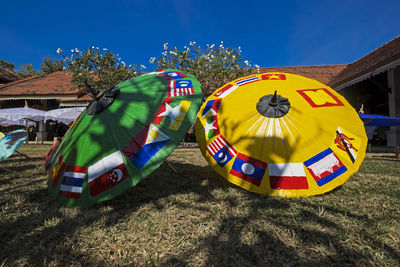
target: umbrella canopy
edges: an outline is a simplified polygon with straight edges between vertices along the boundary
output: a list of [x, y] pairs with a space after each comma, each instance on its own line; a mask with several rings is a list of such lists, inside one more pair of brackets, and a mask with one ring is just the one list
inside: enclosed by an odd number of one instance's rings
[[82, 112], [85, 108], [86, 107], [74, 107], [72, 108], [64, 108], [51, 110], [46, 112], [44, 121], [51, 120], [61, 122], [68, 125], [70, 123], [74, 121]]
[[[25, 126], [26, 126], [26, 119], [17, 120], [11, 121], [4, 119], [0, 119], [0, 126], [4, 126], [6, 127], [14, 125]], [[36, 123], [32, 121], [28, 121], [28, 126], [36, 126]]]
[[359, 114], [360, 117], [363, 122], [364, 122], [365, 126], [400, 126], [400, 118], [394, 117], [390, 117], [381, 115], [365, 114]]
[[204, 157], [217, 172], [231, 182], [252, 192], [287, 197], [309, 196], [327, 192], [344, 183], [352, 173], [357, 171], [365, 156], [367, 140], [363, 124], [357, 113], [344, 98], [327, 86], [314, 80], [297, 75], [282, 73], [264, 73], [241, 78], [227, 84], [211, 95], [201, 107], [196, 120], [196, 137]]
[[3, 119], [10, 122], [10, 123], [14, 123], [18, 124], [21, 120], [29, 119], [35, 121], [39, 121], [44, 120], [46, 112], [41, 110], [36, 109], [27, 107], [24, 107], [20, 108], [16, 108], [0, 109], [0, 120]]
[[23, 143], [26, 139], [27, 138], [27, 134], [25, 130], [17, 130], [12, 132], [11, 132], [0, 139], [0, 162], [7, 158], [15, 152]]
[[66, 134], [58, 146], [50, 154], [48, 161], [49, 170], [48, 183], [50, 194], [70, 206], [84, 207], [110, 199], [138, 183], [162, 164], [164, 160], [176, 147], [181, 141], [187, 131], [192, 125], [201, 102], [202, 95], [199, 82], [192, 75], [174, 70], [166, 70], [143, 75], [120, 83], [116, 87], [106, 91], [102, 97], [100, 93], [94, 92], [97, 100], [92, 102]]

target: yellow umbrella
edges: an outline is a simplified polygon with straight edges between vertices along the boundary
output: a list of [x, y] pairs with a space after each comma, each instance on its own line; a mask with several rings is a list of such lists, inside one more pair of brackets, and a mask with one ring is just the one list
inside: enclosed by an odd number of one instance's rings
[[302, 76], [285, 73], [265, 73], [240, 78], [225, 85], [209, 96], [202, 106], [197, 116], [196, 125], [196, 136], [203, 156], [217, 172], [231, 182], [245, 189], [256, 193], [289, 197], [303, 197], [325, 193], [344, 183], [350, 176], [358, 170], [365, 156], [367, 139], [363, 123], [357, 113], [345, 99], [329, 87], [317, 81]]

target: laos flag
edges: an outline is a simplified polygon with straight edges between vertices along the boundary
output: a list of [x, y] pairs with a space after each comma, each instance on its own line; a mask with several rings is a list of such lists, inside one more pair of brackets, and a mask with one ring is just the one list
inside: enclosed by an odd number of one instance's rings
[[188, 77], [188, 76], [178, 71], [163, 71], [165, 72], [160, 72], [158, 73], [159, 75], [164, 77], [170, 80], [175, 80], [183, 78]]
[[231, 174], [253, 184], [257, 186], [260, 185], [264, 175], [267, 167], [267, 163], [240, 153], [239, 152], [233, 164], [230, 174]]
[[159, 130], [154, 124], [150, 123], [143, 129], [123, 148], [121, 150], [130, 160], [138, 169], [142, 169], [150, 159], [154, 157], [166, 144], [169, 140], [169, 137]]

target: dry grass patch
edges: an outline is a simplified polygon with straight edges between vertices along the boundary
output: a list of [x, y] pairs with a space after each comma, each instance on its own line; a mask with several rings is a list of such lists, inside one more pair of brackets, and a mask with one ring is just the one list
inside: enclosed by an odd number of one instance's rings
[[47, 191], [43, 169], [43, 159], [50, 146], [25, 145], [19, 150], [31, 158], [16, 155], [0, 163], [0, 265], [43, 265], [47, 266], [84, 265], [191, 266], [211, 266], [324, 265], [395, 266], [400, 264], [400, 187], [400, 161], [394, 159], [394, 154], [368, 154], [359, 172], [351, 177], [341, 188], [325, 195], [300, 199], [287, 199], [253, 194], [230, 184], [216, 174], [208, 165], [197, 148], [178, 148], [168, 159], [179, 173], [173, 173], [164, 165], [135, 187], [114, 199], [87, 209], [66, 208], [50, 198]]

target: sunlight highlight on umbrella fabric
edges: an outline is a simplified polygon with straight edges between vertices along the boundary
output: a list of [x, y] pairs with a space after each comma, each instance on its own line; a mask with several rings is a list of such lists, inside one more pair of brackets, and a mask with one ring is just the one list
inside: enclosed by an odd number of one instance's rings
[[200, 85], [193, 75], [178, 70], [165, 70], [150, 73], [128, 80], [105, 92], [99, 100], [93, 101], [82, 113], [63, 138], [60, 143], [55, 145], [49, 153], [45, 164], [48, 171], [48, 186], [51, 195], [70, 206], [85, 207], [110, 199], [134, 186], [160, 166], [181, 141], [188, 130], [192, 125], [201, 102], [202, 94]]
[[201, 107], [196, 119], [196, 137], [203, 155], [215, 171], [231, 182], [245, 189], [256, 193], [289, 197], [304, 197], [326, 193], [344, 183], [350, 176], [358, 170], [365, 156], [367, 140], [363, 124], [357, 113], [343, 97], [327, 86], [317, 81], [297, 75], [285, 73], [263, 73], [241, 78], [226, 84], [211, 95]]

